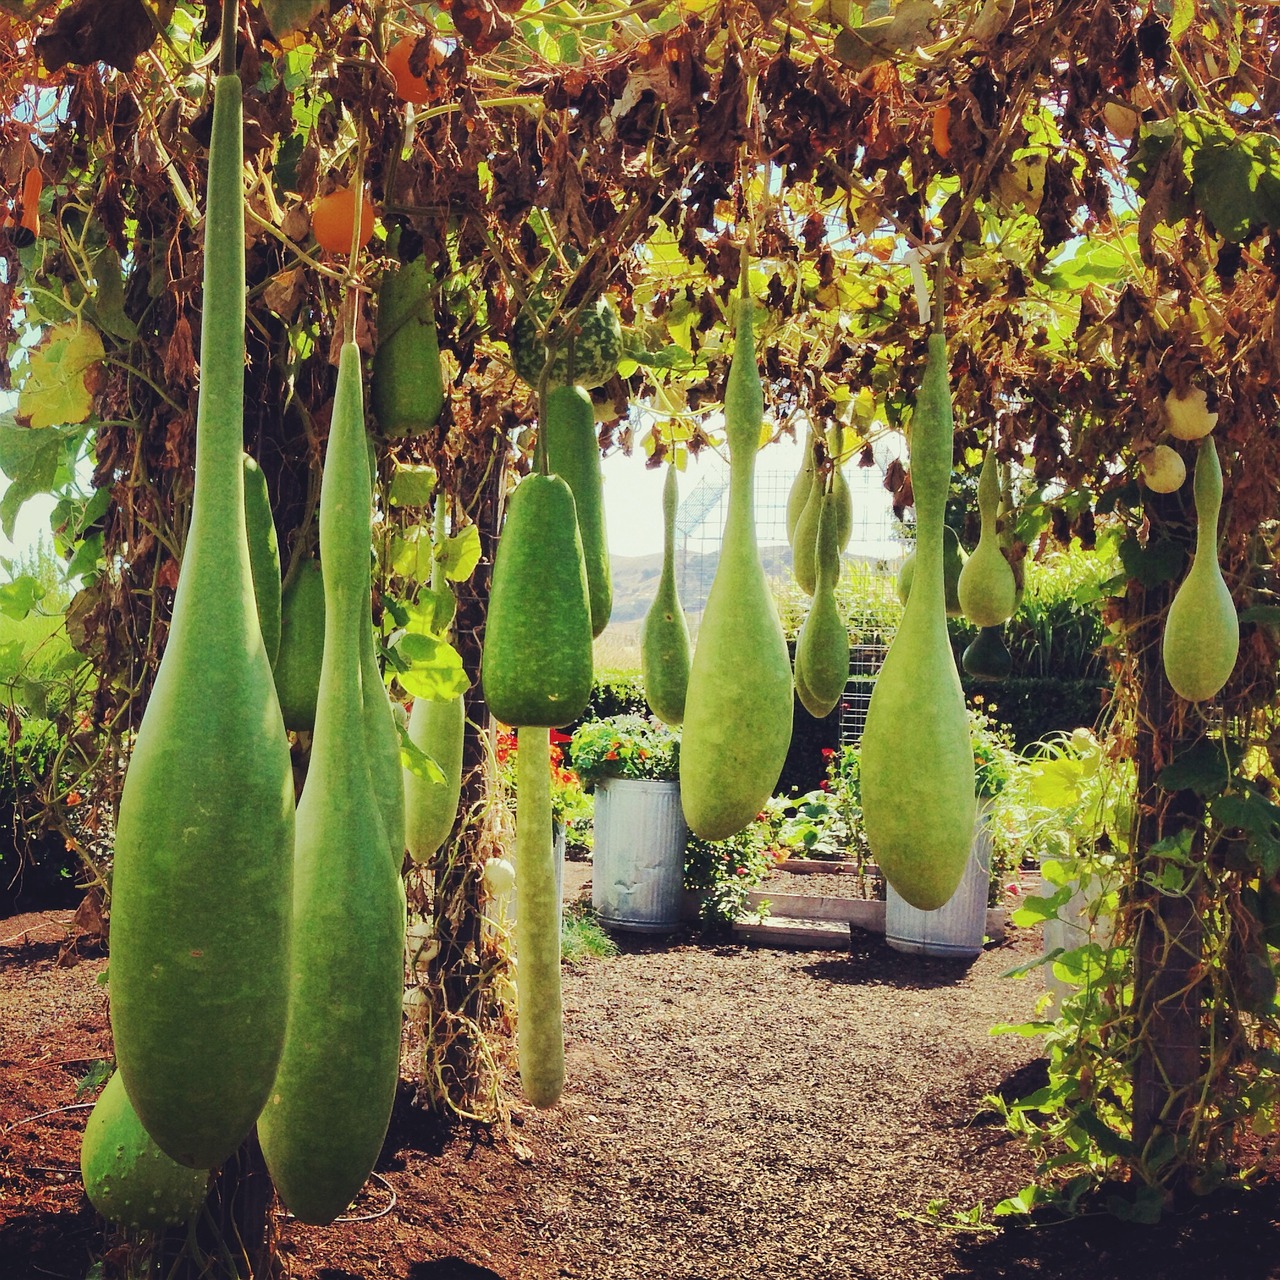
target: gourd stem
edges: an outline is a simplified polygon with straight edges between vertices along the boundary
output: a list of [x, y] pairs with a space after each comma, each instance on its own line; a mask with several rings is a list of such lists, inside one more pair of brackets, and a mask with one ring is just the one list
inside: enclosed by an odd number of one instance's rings
[[220, 75], [232, 75], [236, 73], [236, 62], [239, 0], [224, 0], [220, 34]]

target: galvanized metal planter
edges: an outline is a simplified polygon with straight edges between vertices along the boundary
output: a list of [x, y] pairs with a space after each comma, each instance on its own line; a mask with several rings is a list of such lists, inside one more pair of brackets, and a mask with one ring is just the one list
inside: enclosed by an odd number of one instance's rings
[[608, 929], [649, 933], [669, 932], [679, 927], [683, 897], [684, 851], [688, 832], [682, 809], [679, 782], [607, 779], [596, 785], [591, 903], [601, 924]]

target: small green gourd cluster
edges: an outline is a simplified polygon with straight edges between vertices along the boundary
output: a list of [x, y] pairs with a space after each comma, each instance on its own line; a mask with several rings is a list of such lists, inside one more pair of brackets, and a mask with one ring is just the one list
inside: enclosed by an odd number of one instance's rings
[[728, 838], [750, 823], [770, 797], [782, 770], [791, 736], [793, 713], [792, 673], [783, 631], [758, 553], [754, 509], [754, 472], [763, 418], [763, 391], [754, 346], [754, 306], [744, 269], [737, 306], [734, 347], [723, 410], [730, 456], [729, 503], [720, 557], [698, 633], [688, 681], [680, 761], [681, 798], [686, 818], [693, 833], [708, 841]]
[[793, 574], [805, 594], [813, 596], [817, 588], [819, 528], [825, 497], [830, 493], [833, 500], [828, 506], [834, 518], [837, 555], [841, 555], [848, 547], [852, 532], [852, 497], [840, 463], [841, 448], [838, 438], [833, 449], [823, 440], [821, 453], [817, 435], [810, 429], [806, 434], [805, 460], [791, 487], [787, 504], [787, 530], [792, 552]]

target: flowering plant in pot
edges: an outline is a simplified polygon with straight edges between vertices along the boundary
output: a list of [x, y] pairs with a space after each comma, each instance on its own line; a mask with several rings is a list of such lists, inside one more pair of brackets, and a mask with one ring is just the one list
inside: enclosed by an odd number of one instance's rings
[[584, 723], [575, 730], [568, 745], [569, 763], [589, 792], [601, 781], [609, 779], [625, 779], [649, 781], [676, 781], [679, 775], [679, 736], [657, 719], [627, 714]]

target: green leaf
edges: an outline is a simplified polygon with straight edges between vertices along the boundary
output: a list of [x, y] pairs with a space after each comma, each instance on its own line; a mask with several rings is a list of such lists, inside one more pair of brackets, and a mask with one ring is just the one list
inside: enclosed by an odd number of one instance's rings
[[481, 553], [481, 546], [478, 528], [474, 524], [467, 526], [445, 540], [441, 549], [441, 566], [445, 577], [451, 581], [464, 581], [470, 577], [479, 561]]
[[1203, 797], [1219, 795], [1227, 789], [1232, 775], [1241, 758], [1240, 750], [1232, 744], [1204, 739], [1180, 754], [1157, 775], [1158, 786], [1167, 791], [1190, 790]]
[[463, 694], [470, 685], [463, 666], [461, 657], [453, 646], [436, 636], [411, 631], [402, 635], [393, 649], [400, 660], [397, 677], [402, 687], [411, 695], [445, 702]]
[[263, 0], [263, 9], [272, 33], [277, 40], [306, 28], [324, 6], [323, 0]]
[[1252, 622], [1275, 627], [1280, 627], [1280, 606], [1268, 605], [1255, 605], [1240, 612], [1238, 620], [1242, 623]]
[[24, 574], [0, 586], [0, 613], [15, 620], [21, 620], [27, 617], [47, 592], [38, 579], [28, 574]]
[[1168, 35], [1170, 42], [1176, 42], [1195, 24], [1197, 7], [1196, 0], [1172, 0], [1170, 23]]
[[70, 579], [95, 576], [104, 563], [103, 547], [103, 533], [95, 532], [79, 543], [65, 570], [65, 578]]
[[25, 646], [22, 640], [11, 640], [0, 644], [0, 682], [10, 682], [19, 676], [26, 664]]
[[407, 727], [403, 725], [398, 725], [400, 741], [400, 758], [403, 767], [415, 776], [438, 785], [445, 783], [445, 777], [442, 770], [434, 759], [419, 748], [409, 737]]
[[[1000, 978], [1020, 978], [1033, 971], [1045, 964], [1052, 962], [1065, 953], [1065, 948], [1057, 947], [1043, 955], [1024, 963], [1008, 969], [1000, 974]], [[1033, 924], [1039, 922], [1034, 920], [1027, 923]]]
[[92, 326], [70, 323], [49, 327], [29, 354], [27, 372], [19, 394], [17, 416], [28, 428], [37, 429], [82, 423], [90, 416], [95, 386], [104, 352], [100, 335]]
[[55, 484], [67, 436], [55, 430], [33, 430], [13, 425], [13, 414], [0, 415], [0, 469], [11, 481], [0, 503], [0, 526], [8, 538], [13, 538], [18, 513], [28, 499], [41, 493], [49, 492]]
[[1091, 1107], [1085, 1107], [1074, 1116], [1075, 1123], [1089, 1136], [1104, 1155], [1113, 1156], [1127, 1156], [1133, 1154], [1135, 1149], [1131, 1140], [1112, 1129], [1100, 1119]]
[[1123, 540], [1118, 550], [1122, 565], [1129, 577], [1138, 581], [1145, 587], [1152, 588], [1166, 581], [1171, 581], [1180, 576], [1186, 556], [1183, 546], [1168, 539], [1160, 539], [1143, 547], [1134, 535]]
[[629, 359], [640, 365], [652, 368], [671, 370], [690, 370], [696, 365], [692, 354], [682, 346], [672, 344], [658, 351], [629, 350], [627, 354]]

